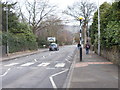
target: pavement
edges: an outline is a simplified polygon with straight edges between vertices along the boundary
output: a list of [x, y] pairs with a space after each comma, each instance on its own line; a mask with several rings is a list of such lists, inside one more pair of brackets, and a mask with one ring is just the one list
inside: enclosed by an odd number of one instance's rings
[[[102, 57], [97, 55], [97, 54], [92, 51], [87, 55], [85, 53], [85, 49], [83, 49], [82, 54], [83, 52], [83, 57], [81, 62], [80, 63], [79, 55], [79, 51], [78, 49], [74, 58], [74, 61], [71, 71], [68, 86], [67, 84], [67, 88], [79, 88], [79, 90], [97, 90], [101, 89], [108, 90], [117, 90], [118, 88], [118, 66], [113, 64], [113, 63]], [[82, 89], [85, 88], [87, 89]], [[93, 89], [90, 89], [91, 88]]]

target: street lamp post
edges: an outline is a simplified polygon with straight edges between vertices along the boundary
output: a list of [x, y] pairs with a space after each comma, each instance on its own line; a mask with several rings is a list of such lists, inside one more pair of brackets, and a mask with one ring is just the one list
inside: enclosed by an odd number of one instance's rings
[[82, 21], [83, 18], [81, 17], [79, 18], [80, 24], [80, 61], [82, 61], [82, 29], [81, 25]]
[[100, 55], [100, 15], [99, 4], [99, 0], [98, 1], [98, 55]]
[[[8, 34], [8, 9], [7, 0], [6, 3], [6, 31]], [[9, 52], [8, 39], [7, 37], [6, 51], [8, 57]]]

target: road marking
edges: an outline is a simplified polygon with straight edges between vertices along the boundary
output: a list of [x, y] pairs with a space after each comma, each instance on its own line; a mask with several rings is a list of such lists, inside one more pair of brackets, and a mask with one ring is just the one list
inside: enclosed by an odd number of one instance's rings
[[54, 69], [56, 68], [49, 67], [47, 68], [45, 69]]
[[37, 59], [34, 59], [35, 62], [37, 62]]
[[12, 64], [3, 65], [6, 66], [12, 66], [20, 63], [10, 63]]
[[64, 59], [68, 62], [71, 63], [68, 59]]
[[29, 66], [35, 63], [33, 62], [29, 62], [21, 65], [22, 66]]
[[68, 56], [68, 58], [71, 58], [71, 56]]
[[65, 65], [65, 63], [59, 63], [54, 66], [56, 67], [64, 67]]
[[44, 58], [45, 58], [45, 56], [41, 56]]
[[57, 88], [56, 84], [54, 82], [52, 77], [49, 77], [50, 80], [52, 84], [53, 88]]
[[53, 79], [53, 77], [63, 73], [68, 71], [68, 69], [65, 69], [65, 70], [57, 73], [50, 76], [49, 78], [52, 84], [53, 88], [57, 88], [57, 87]]
[[7, 73], [12, 69], [10, 68], [2, 75], [0, 75], [0, 77], [2, 77], [6, 75], [7, 75]]
[[42, 63], [36, 66], [44, 66], [44, 67], [50, 64], [51, 63]]

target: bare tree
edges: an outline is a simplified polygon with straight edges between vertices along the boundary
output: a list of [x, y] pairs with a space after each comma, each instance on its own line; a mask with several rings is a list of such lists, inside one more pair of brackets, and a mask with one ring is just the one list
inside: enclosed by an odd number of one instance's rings
[[72, 6], [68, 6], [67, 10], [63, 11], [65, 12], [62, 12], [73, 17], [77, 20], [80, 16], [84, 18], [83, 25], [84, 36], [83, 39], [84, 37], [84, 42], [86, 45], [87, 36], [86, 32], [87, 33], [88, 24], [91, 19], [91, 17], [93, 13], [96, 9], [96, 5], [95, 4], [90, 2], [86, 0], [82, 0], [84, 1], [79, 1], [74, 3]]
[[[42, 22], [41, 25], [42, 28], [39, 28], [37, 33], [38, 37], [40, 35], [42, 35], [42, 33], [46, 32], [46, 35], [44, 36], [51, 37], [56, 37], [57, 39], [59, 31], [59, 30], [63, 28], [62, 23], [62, 21], [59, 17], [55, 16], [51, 16], [49, 17], [48, 17], [46, 21]], [[45, 27], [45, 28], [44, 29], [44, 27]], [[39, 31], [39, 29], [40, 29], [40, 30]]]
[[37, 36], [40, 37], [44, 38], [51, 37], [56, 37], [57, 42], [61, 45], [64, 44], [71, 44], [73, 40], [72, 34], [68, 31], [66, 30], [64, 24], [63, 26], [62, 21], [59, 17], [55, 16], [51, 16], [48, 18], [47, 19], [45, 22], [46, 28], [42, 30], [41, 29], [38, 33], [37, 31]]
[[[40, 26], [44, 26], [40, 24], [44, 24], [43, 23], [46, 19], [48, 17], [53, 14], [53, 11], [55, 15], [55, 12], [54, 11], [56, 10], [56, 6], [54, 5], [50, 5], [48, 1], [49, 0], [34, 0], [30, 2], [29, 0], [25, 0], [25, 9], [24, 7], [25, 10], [20, 9], [23, 8], [19, 6], [19, 15], [21, 15], [22, 19], [22, 20], [26, 20], [29, 24], [30, 26], [31, 24], [32, 29], [34, 34], [36, 34], [37, 31], [42, 29], [39, 28], [44, 28]], [[26, 10], [26, 12], [22, 12], [25, 11]]]

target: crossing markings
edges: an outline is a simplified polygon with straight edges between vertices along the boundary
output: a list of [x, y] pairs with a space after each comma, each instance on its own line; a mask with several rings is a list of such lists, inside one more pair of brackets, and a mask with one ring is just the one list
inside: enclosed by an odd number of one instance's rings
[[[55, 64], [54, 68], [46, 68], [49, 69], [53, 69], [61, 67], [61, 68], [65, 66], [65, 63], [59, 63]], [[51, 63], [47, 62], [44, 62], [37, 65], [39, 67], [45, 67], [49, 65]], [[23, 67], [32, 65], [36, 63], [37, 62], [29, 62], [27, 63], [22, 64], [19, 66]], [[3, 65], [6, 66], [12, 66], [20, 64], [18, 63], [10, 63], [12, 64]], [[66, 58], [66, 60], [67, 60], [67, 59]]]
[[23, 64], [20, 66], [29, 66], [33, 64], [34, 64], [34, 62], [30, 62], [28, 63]]
[[36, 66], [44, 66], [44, 67], [50, 64], [51, 63], [42, 63]]
[[20, 63], [10, 63], [12, 64], [3, 65], [6, 66], [13, 66], [18, 64]]
[[59, 63], [54, 66], [56, 67], [64, 67], [65, 65], [65, 63]]

